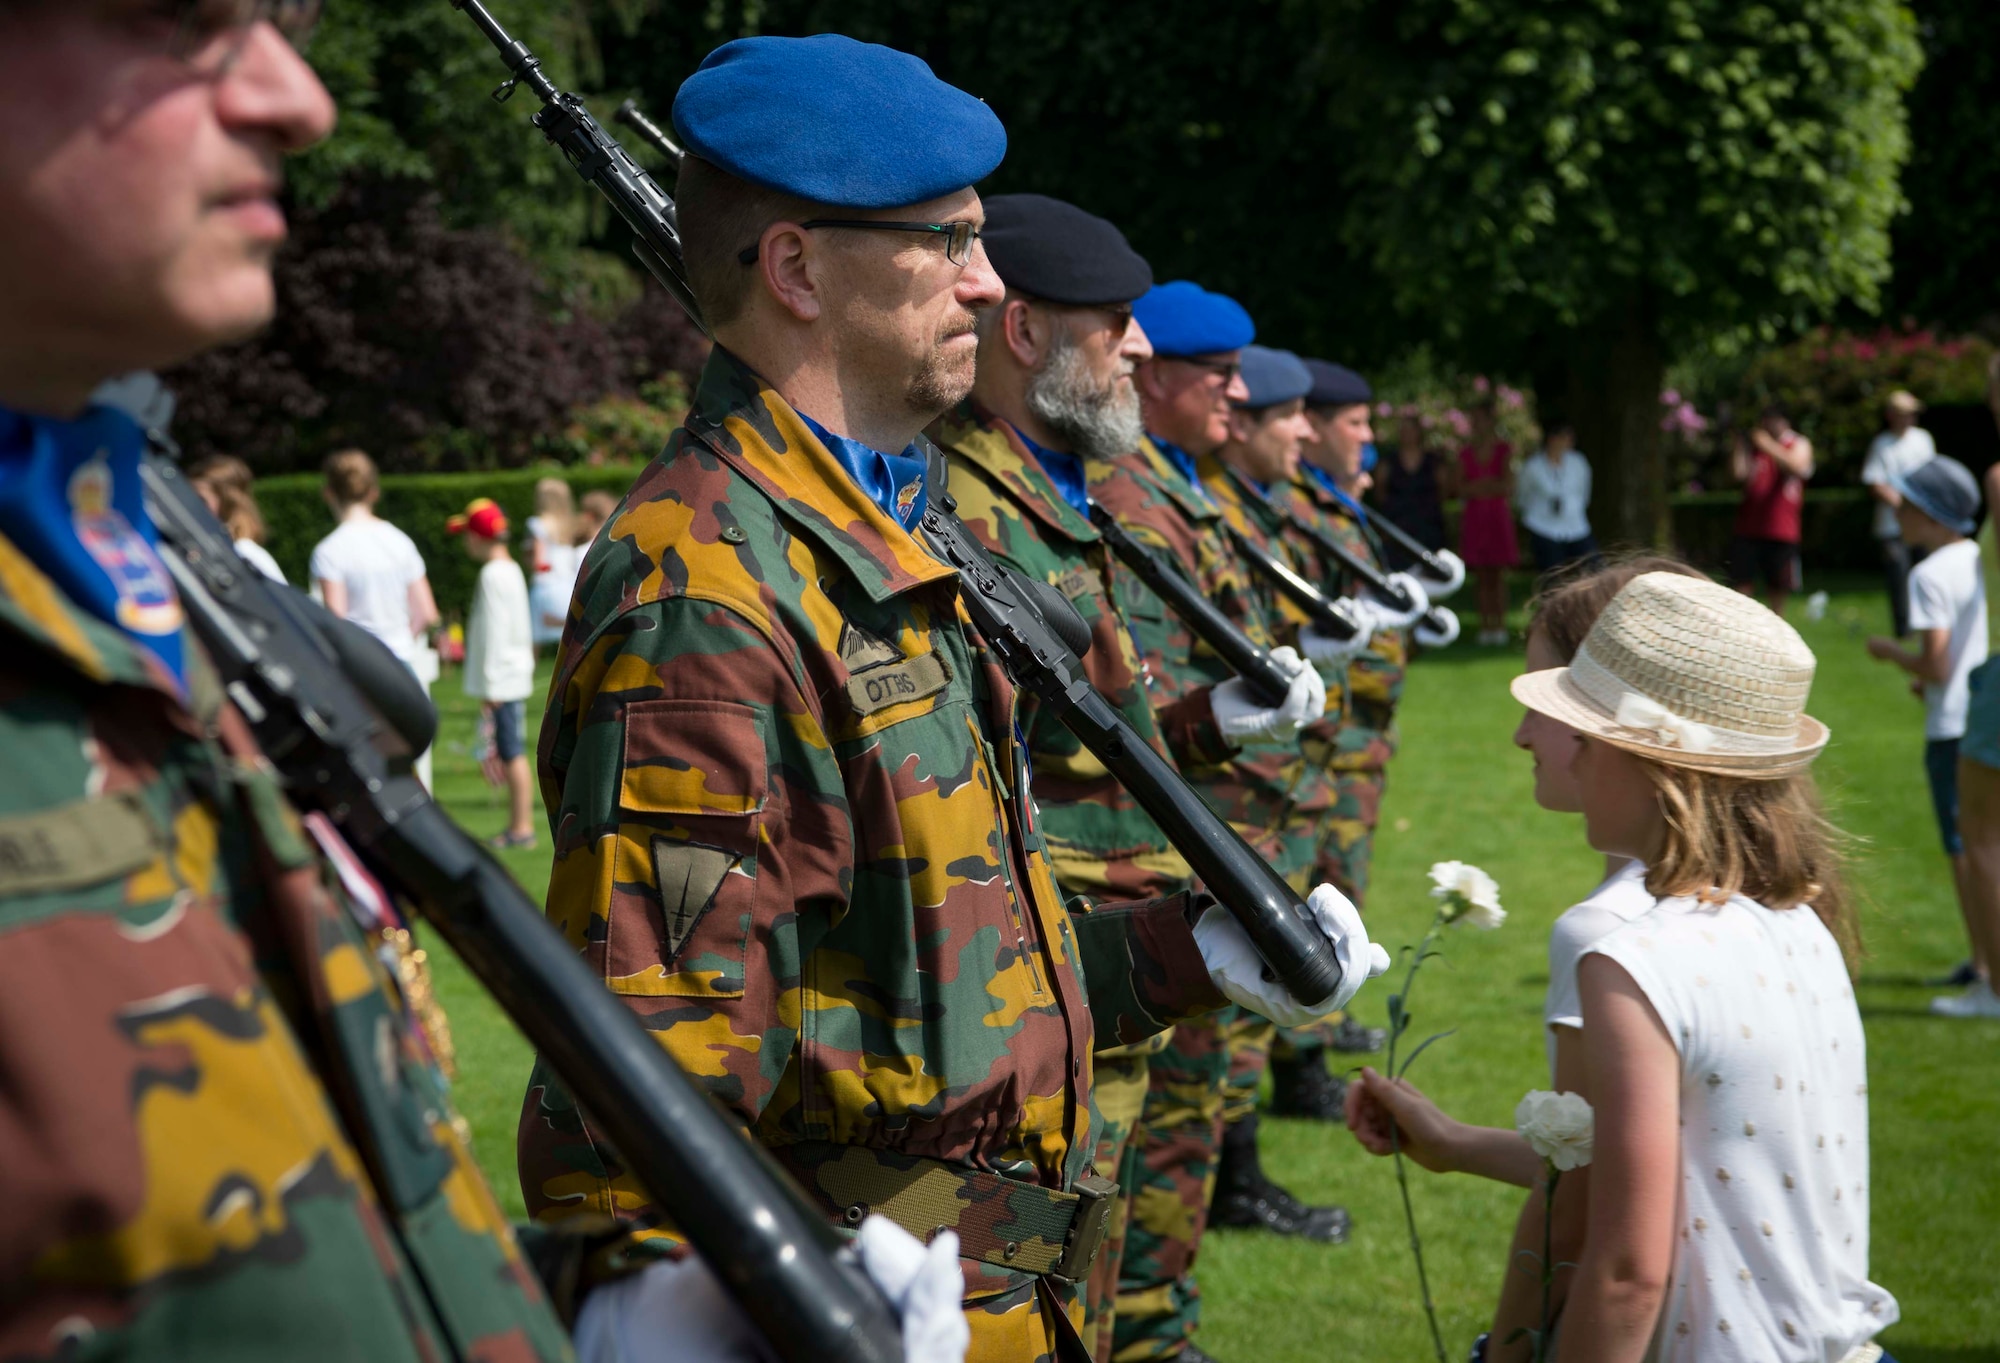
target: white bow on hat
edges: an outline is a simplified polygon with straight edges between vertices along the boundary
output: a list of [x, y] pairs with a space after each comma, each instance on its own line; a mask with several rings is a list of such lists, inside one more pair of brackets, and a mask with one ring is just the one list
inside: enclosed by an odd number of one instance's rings
[[1627, 691], [1619, 700], [1615, 713], [1615, 722], [1622, 727], [1651, 732], [1661, 746], [1674, 747], [1693, 753], [1705, 753], [1715, 745], [1715, 735], [1709, 727], [1681, 716], [1643, 694]]

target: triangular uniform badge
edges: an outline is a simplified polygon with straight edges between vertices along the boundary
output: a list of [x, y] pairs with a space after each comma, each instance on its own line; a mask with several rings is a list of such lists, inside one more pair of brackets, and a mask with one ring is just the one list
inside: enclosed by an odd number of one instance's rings
[[662, 837], [654, 839], [652, 846], [656, 876], [661, 898], [666, 943], [665, 960], [669, 964], [680, 954], [694, 928], [713, 903], [725, 876], [742, 860], [737, 854], [717, 848]]

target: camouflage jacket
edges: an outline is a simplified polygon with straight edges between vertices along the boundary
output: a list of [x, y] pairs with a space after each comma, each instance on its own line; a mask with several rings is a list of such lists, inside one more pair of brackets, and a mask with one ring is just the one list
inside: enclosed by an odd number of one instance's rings
[[[997, 559], [1062, 591], [1090, 627], [1092, 646], [1082, 660], [1084, 673], [1152, 746], [1167, 755], [1128, 624], [1113, 593], [1109, 555], [1095, 527], [1064, 500], [1012, 426], [967, 404], [932, 432], [951, 463], [950, 489], [962, 520]], [[1192, 875], [1186, 863], [1131, 795], [1077, 739], [1031, 695], [1023, 695], [1019, 708], [1033, 773], [1032, 789], [1057, 883], [1068, 894], [1125, 900], [1157, 897], [1186, 887]], [[1183, 735], [1212, 720], [1206, 689], [1181, 697], [1175, 707], [1192, 710], [1192, 718], [1168, 717], [1168, 727]]]
[[[1087, 467], [1091, 496], [1138, 539], [1164, 554], [1253, 641], [1268, 647], [1274, 642], [1264, 604], [1225, 535], [1220, 511], [1201, 489], [1190, 483], [1148, 439], [1138, 451], [1111, 461], [1091, 461]], [[1232, 670], [1121, 563], [1113, 569], [1114, 588], [1121, 602], [1128, 602], [1134, 636], [1153, 683], [1154, 702], [1164, 711], [1194, 687], [1212, 686], [1233, 676]], [[1190, 734], [1180, 748], [1191, 755], [1182, 770], [1213, 808], [1254, 845], [1264, 846], [1289, 818], [1289, 786], [1241, 761], [1239, 750], [1227, 745], [1217, 732], [1203, 744]]]
[[0, 1013], [0, 1358], [567, 1359], [564, 1335], [472, 1160], [372, 933], [364, 934], [190, 636], [188, 701], [147, 652], [76, 607], [9, 541], [0, 545]]
[[[1349, 665], [1346, 706], [1331, 767], [1335, 770], [1380, 770], [1394, 754], [1398, 740], [1393, 716], [1402, 691], [1407, 662], [1407, 632], [1402, 630], [1383, 630], [1373, 636], [1368, 650]], [[1387, 558], [1376, 535], [1307, 473], [1294, 483], [1272, 489], [1273, 504], [1298, 515], [1354, 555], [1386, 571]], [[1343, 580], [1339, 565], [1319, 551], [1308, 536], [1293, 532], [1299, 553], [1311, 555], [1315, 570], [1328, 584]]]
[[[1301, 730], [1299, 745], [1251, 749], [1245, 753], [1245, 765], [1273, 788], [1283, 790], [1291, 817], [1320, 818], [1332, 810], [1335, 792], [1323, 765], [1307, 759], [1305, 748], [1332, 742], [1344, 703], [1339, 688], [1328, 687], [1327, 713]], [[1196, 461], [1204, 488], [1226, 524], [1312, 581], [1316, 574], [1299, 557], [1291, 541], [1284, 535], [1284, 518], [1267, 503], [1250, 494], [1212, 454]], [[1243, 571], [1261, 605], [1276, 642], [1294, 644], [1307, 615], [1246, 564]]]
[[[559, 655], [538, 757], [556, 847], [548, 913], [676, 1060], [796, 1168], [854, 1146], [981, 1167], [1029, 1184], [1066, 1189], [1086, 1170], [1094, 1141], [1088, 1101], [1093, 1033], [1133, 1042], [1221, 1002], [1192, 939], [1186, 895], [1069, 916], [1027, 804], [1013, 689], [962, 614], [955, 576], [866, 498], [788, 404], [722, 349], [711, 357], [686, 424], [635, 483], [587, 558]], [[631, 1253], [670, 1252], [674, 1233], [539, 1066], [523, 1107], [519, 1157], [529, 1209], [546, 1222], [596, 1210], [632, 1227]], [[1027, 1279], [967, 1260], [969, 1294], [1017, 1290]]]

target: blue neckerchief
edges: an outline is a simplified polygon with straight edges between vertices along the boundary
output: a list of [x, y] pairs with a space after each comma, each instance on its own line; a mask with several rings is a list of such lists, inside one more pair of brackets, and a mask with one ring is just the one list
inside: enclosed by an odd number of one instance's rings
[[1154, 444], [1183, 475], [1188, 483], [1199, 490], [1201, 486], [1195, 459], [1190, 453], [1178, 445], [1148, 433]]
[[1052, 450], [1041, 445], [1015, 427], [1022, 441], [1033, 454], [1064, 501], [1088, 521], [1090, 513], [1090, 502], [1084, 470], [1080, 459], [1073, 454]]
[[900, 455], [887, 454], [855, 440], [833, 433], [802, 411], [800, 417], [827, 447], [857, 486], [886, 514], [907, 530], [915, 526], [927, 507], [927, 464], [914, 442]]
[[1365, 526], [1367, 522], [1367, 512], [1361, 503], [1339, 487], [1333, 477], [1324, 470], [1308, 463], [1305, 467], [1310, 475], [1339, 503], [1353, 514], [1357, 521]]
[[177, 594], [157, 551], [158, 533], [144, 509], [139, 470], [147, 446], [144, 432], [130, 417], [110, 407], [94, 406], [73, 421], [33, 416], [0, 407], [0, 530], [79, 607], [119, 629], [157, 658], [185, 688], [183, 617]]

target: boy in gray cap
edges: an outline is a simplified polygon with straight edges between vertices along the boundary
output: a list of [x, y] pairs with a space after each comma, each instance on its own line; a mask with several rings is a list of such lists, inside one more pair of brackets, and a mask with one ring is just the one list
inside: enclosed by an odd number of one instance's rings
[[1867, 644], [1871, 656], [1895, 664], [1913, 677], [1911, 688], [1925, 702], [1925, 764], [1934, 806], [1972, 946], [1976, 976], [1963, 995], [1935, 1000], [1934, 1011], [1956, 1016], [2000, 1016], [1974, 914], [1977, 897], [1958, 824], [1958, 752], [1966, 726], [1971, 673], [1988, 659], [1988, 631], [1984, 586], [1975, 534], [1981, 498], [1974, 476], [1956, 460], [1940, 455], [1892, 480], [1899, 499], [1894, 510], [1903, 541], [1928, 553], [1908, 574], [1908, 622], [1917, 647], [1912, 650], [1887, 637], [1872, 637]]

